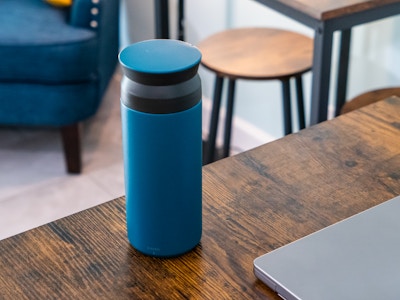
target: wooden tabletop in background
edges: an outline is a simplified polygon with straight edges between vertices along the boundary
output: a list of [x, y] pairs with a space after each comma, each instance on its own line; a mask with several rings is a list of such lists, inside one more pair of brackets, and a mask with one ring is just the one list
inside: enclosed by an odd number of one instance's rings
[[[310, 16], [318, 20], [327, 20], [366, 11], [384, 6], [393, 3], [399, 2], [399, 0], [381, 0], [377, 1], [373, 0], [318, 0], [320, 1], [312, 0], [276, 0], [276, 2], [280, 2], [284, 4]], [[263, 0], [258, 0], [259, 2], [263, 2]]]
[[400, 101], [397, 97], [386, 100], [294, 134], [244, 153], [203, 167], [203, 235], [200, 245], [186, 255], [171, 259], [160, 259], [144, 256], [131, 247], [126, 239], [125, 214], [125, 199], [121, 198], [7, 239], [0, 242], [0, 299], [260, 299], [279, 299], [272, 291], [254, 277], [253, 270], [253, 260], [258, 256], [400, 194]]

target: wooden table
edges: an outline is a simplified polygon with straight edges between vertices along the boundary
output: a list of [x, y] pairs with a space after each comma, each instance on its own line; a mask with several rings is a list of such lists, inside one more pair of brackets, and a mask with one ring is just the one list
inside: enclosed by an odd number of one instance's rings
[[329, 94], [330, 79], [333, 33], [338, 30], [341, 31], [341, 41], [338, 74], [337, 81], [336, 112], [339, 112], [346, 99], [347, 79], [351, 32], [351, 28], [357, 25], [396, 15], [400, 13], [400, 0], [326, 0], [322, 1], [314, 0], [255, 0], [314, 29], [315, 33], [312, 88], [310, 126], [327, 119], [327, 114]]
[[0, 299], [227, 299], [279, 299], [272, 291], [254, 277], [253, 270], [253, 259], [265, 253], [400, 194], [400, 98], [391, 98], [362, 109], [312, 127], [242, 154], [205, 166], [203, 170], [203, 235], [200, 245], [186, 255], [172, 259], [159, 259], [145, 256], [137, 252], [127, 243], [125, 222], [125, 201], [123, 197], [4, 240], [0, 242]]

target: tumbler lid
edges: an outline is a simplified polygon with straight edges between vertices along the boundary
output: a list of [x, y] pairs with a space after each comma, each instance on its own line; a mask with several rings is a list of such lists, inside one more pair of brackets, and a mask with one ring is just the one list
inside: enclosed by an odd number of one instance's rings
[[191, 44], [177, 40], [163, 39], [156, 39], [139, 42], [131, 45], [122, 50], [119, 56], [120, 63], [123, 67], [125, 75], [130, 79], [139, 83], [151, 85], [167, 85], [179, 83], [187, 80], [196, 75], [201, 58], [201, 54], [199, 50]]

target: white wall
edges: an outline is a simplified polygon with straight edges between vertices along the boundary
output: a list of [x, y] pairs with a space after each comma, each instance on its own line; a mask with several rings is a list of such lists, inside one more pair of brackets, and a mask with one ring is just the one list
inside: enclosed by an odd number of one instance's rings
[[[366, 90], [393, 85], [400, 85], [400, 57], [400, 17], [394, 17], [353, 28], [348, 89], [348, 99]], [[186, 0], [186, 40], [195, 45], [201, 40], [218, 31], [232, 27], [255, 26], [267, 26], [288, 29], [312, 36], [314, 32], [303, 25], [275, 12], [252, 0]], [[237, 87], [235, 113], [237, 119], [235, 125], [239, 127], [245, 124], [244, 128], [252, 128], [248, 134], [256, 133], [259, 138], [249, 143], [243, 135], [233, 136], [235, 147], [246, 149], [258, 143], [262, 143], [274, 138], [280, 138], [283, 134], [280, 83], [271, 81], [265, 82], [239, 81]], [[125, 31], [125, 44], [154, 37], [154, 30], [153, 1], [133, 0], [123, 0], [123, 7], [122, 11], [126, 16], [124, 21], [128, 24]], [[206, 100], [212, 97], [214, 78], [212, 74], [206, 70], [200, 69], [203, 85], [203, 94]], [[307, 109], [309, 107], [311, 74], [306, 74], [304, 84]], [[170, 0], [172, 28], [176, 28], [176, 0]], [[338, 34], [335, 35], [333, 66], [336, 62]], [[335, 82], [335, 74], [333, 74], [331, 83]], [[336, 67], [331, 71], [336, 73]], [[332, 89], [331, 100], [334, 94]]]
[[400, 26], [400, 17], [393, 17], [359, 26], [354, 29], [354, 37], [352, 41], [350, 72], [350, 81], [348, 95], [350, 98], [366, 90], [393, 85], [400, 85], [400, 36], [399, 32]]
[[121, 0], [120, 13], [120, 30], [121, 36], [120, 41], [122, 49], [123, 48], [132, 43], [147, 39], [154, 38], [154, 16], [153, 12], [154, 10], [153, 1], [133, 0]]

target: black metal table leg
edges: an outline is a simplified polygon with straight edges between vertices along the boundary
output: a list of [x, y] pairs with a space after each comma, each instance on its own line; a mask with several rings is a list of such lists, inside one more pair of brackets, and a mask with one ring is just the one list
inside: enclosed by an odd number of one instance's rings
[[[332, 43], [333, 31], [322, 27], [316, 30], [314, 40], [314, 50], [312, 82], [312, 97], [311, 106], [310, 125], [314, 125], [327, 119], [329, 96], [329, 86], [331, 66]], [[320, 79], [324, 78], [324, 80]]]
[[223, 86], [223, 78], [218, 76], [217, 75], [215, 82], [213, 104], [211, 115], [209, 134], [208, 138], [207, 149], [205, 155], [205, 164], [210, 163], [214, 160], [215, 153], [216, 139], [218, 127], [219, 115], [221, 103], [222, 90]]
[[335, 116], [339, 115], [340, 111], [346, 100], [347, 86], [348, 71], [349, 63], [350, 49], [351, 33], [351, 29], [348, 29], [341, 31], [341, 35], [339, 63], [339, 68], [337, 76], [337, 92], [336, 99]]
[[168, 39], [169, 37], [169, 13], [168, 0], [155, 0], [155, 31], [156, 38], [161, 39]]
[[186, 40], [185, 39], [184, 24], [185, 21], [184, 18], [184, 0], [179, 0], [178, 7], [178, 39], [182, 41]]
[[[155, 37], [159, 39], [170, 39], [169, 20], [169, 0], [155, 0]], [[184, 24], [184, 0], [179, 0], [178, 5], [178, 22], [177, 26], [178, 32], [178, 39], [183, 41], [185, 39]]]

